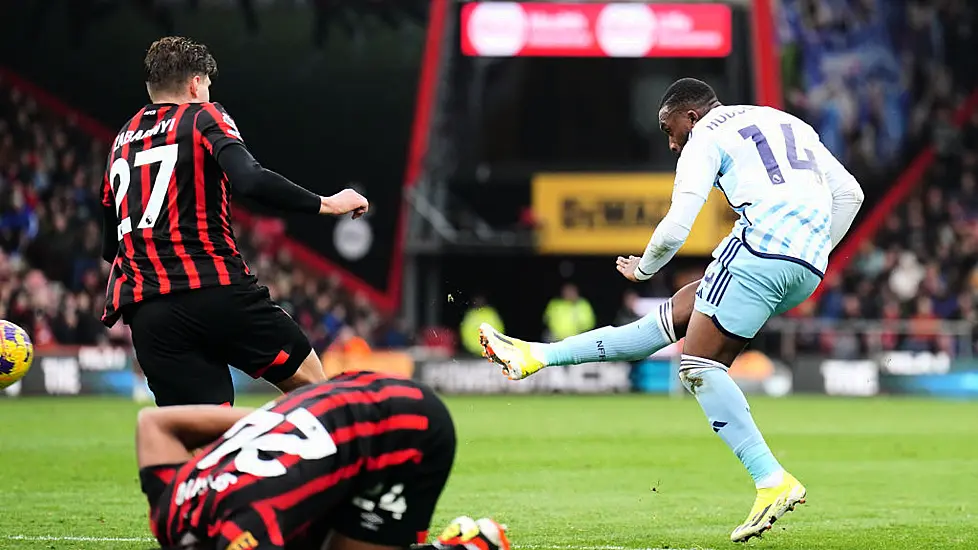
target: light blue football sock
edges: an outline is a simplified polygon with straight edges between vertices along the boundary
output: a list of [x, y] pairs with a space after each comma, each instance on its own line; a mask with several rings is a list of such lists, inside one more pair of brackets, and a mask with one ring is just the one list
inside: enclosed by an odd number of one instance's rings
[[763, 486], [783, 470], [773, 455], [754, 422], [744, 394], [728, 374], [725, 366], [716, 361], [683, 354], [681, 359], [680, 376], [684, 385], [696, 398], [707, 417], [712, 428], [731, 449], [750, 474], [756, 485]]
[[616, 327], [607, 326], [567, 338], [559, 342], [550, 344], [531, 344], [531, 349], [534, 356], [548, 366], [561, 365], [573, 365], [591, 362], [620, 361], [635, 361], [643, 359], [677, 340], [673, 326], [672, 305], [670, 299], [642, 318], [627, 325]]

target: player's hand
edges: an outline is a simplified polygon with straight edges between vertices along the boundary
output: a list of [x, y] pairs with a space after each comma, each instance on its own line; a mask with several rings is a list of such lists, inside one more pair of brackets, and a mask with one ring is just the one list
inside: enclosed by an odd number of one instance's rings
[[636, 272], [642, 257], [630, 256], [627, 258], [619, 256], [617, 259], [617, 270], [627, 279], [633, 282], [639, 282], [643, 280], [636, 276]]
[[369, 210], [369, 204], [367, 199], [354, 190], [348, 188], [328, 197], [322, 197], [321, 201], [320, 214], [327, 215], [340, 215], [352, 213], [352, 218], [356, 219], [364, 215]]
[[506, 527], [489, 518], [482, 518], [476, 521], [467, 516], [461, 516], [452, 521], [442, 532], [438, 537], [436, 545], [445, 548], [457, 547], [461, 548], [477, 539], [483, 542], [475, 546], [489, 550], [510, 550], [510, 543], [505, 533]]

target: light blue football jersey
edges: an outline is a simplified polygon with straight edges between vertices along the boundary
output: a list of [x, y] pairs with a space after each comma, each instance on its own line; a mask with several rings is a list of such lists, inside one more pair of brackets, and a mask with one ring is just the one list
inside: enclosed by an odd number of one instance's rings
[[[780, 258], [802, 264], [821, 276], [825, 272], [832, 247], [830, 235], [832, 208], [832, 193], [827, 183], [832, 171], [846, 171], [820, 141], [818, 134], [810, 125], [790, 114], [769, 107], [733, 105], [714, 108], [695, 125], [677, 165], [676, 191], [692, 192], [706, 199], [711, 184], [722, 191], [730, 205], [740, 216], [731, 233], [713, 252], [715, 259], [726, 250], [731, 239], [739, 239], [749, 251], [759, 257]], [[837, 177], [849, 177], [847, 172]]]

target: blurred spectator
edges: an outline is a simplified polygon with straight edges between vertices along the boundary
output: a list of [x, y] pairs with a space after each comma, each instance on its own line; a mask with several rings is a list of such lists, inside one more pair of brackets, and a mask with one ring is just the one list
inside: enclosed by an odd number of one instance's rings
[[423, 328], [420, 333], [419, 343], [427, 349], [433, 355], [444, 357], [450, 357], [455, 354], [458, 337], [454, 331], [446, 327], [435, 326]]
[[900, 255], [898, 263], [892, 271], [889, 278], [889, 285], [892, 291], [903, 301], [909, 300], [917, 295], [917, 291], [920, 283], [924, 276], [924, 270], [919, 263], [917, 258], [912, 252], [905, 252]]
[[[918, 189], [889, 215], [877, 234], [861, 244], [858, 254], [843, 274], [830, 275], [823, 283], [826, 287], [815, 309], [806, 314], [829, 322], [830, 329], [837, 321], [857, 319], [879, 319], [883, 325], [868, 331], [864, 344], [870, 350], [942, 351], [949, 353], [974, 353], [973, 326], [978, 319], [978, 146], [978, 115], [974, 115], [957, 133], [960, 147], [947, 149], [948, 154], [937, 159]], [[840, 357], [864, 352], [845, 331], [823, 330], [815, 349]], [[953, 327], [940, 325], [942, 321], [966, 321], [964, 325]], [[793, 317], [805, 317], [806, 313], [798, 311]]]
[[390, 320], [384, 324], [378, 332], [377, 347], [383, 349], [396, 349], [409, 347], [411, 343], [406, 326], [406, 322], [402, 317]]
[[371, 354], [371, 348], [364, 338], [360, 335], [356, 329], [348, 325], [340, 328], [337, 336], [333, 343], [329, 346], [328, 351], [332, 352], [341, 353], [347, 356], [363, 356]]
[[571, 283], [565, 283], [562, 288], [560, 297], [552, 299], [548, 304], [544, 313], [544, 319], [549, 341], [558, 341], [568, 337], [576, 335], [594, 328], [596, 323], [593, 310], [589, 302], [579, 295], [578, 287]]
[[636, 308], [639, 298], [638, 294], [633, 290], [627, 290], [623, 296], [623, 302], [621, 307], [617, 313], [613, 325], [618, 326], [626, 325], [639, 319], [640, 317], [636, 312]]
[[952, 109], [973, 88], [975, 78], [972, 66], [965, 61], [978, 45], [974, 24], [976, 5], [968, 0], [890, 2], [885, 0], [780, 0], [779, 32], [784, 52], [784, 78], [788, 108], [815, 126], [828, 148], [858, 174], [888, 169], [907, 147], [925, 138], [933, 139], [942, 154], [951, 154], [958, 145], [955, 130], [949, 125]]
[[[780, 35], [785, 54], [784, 77], [788, 107], [816, 127], [828, 147], [865, 183], [874, 180], [866, 175], [899, 166], [923, 146], [933, 145], [936, 155], [918, 190], [890, 213], [877, 234], [864, 242], [844, 273], [829, 276], [818, 304], [793, 311], [791, 316], [820, 337], [798, 336], [795, 342], [802, 348], [843, 357], [879, 350], [943, 350], [949, 353], [975, 352], [972, 331], [966, 325], [941, 325], [942, 320], [975, 320], [978, 286], [978, 111], [959, 129], [953, 124], [955, 112], [978, 83], [972, 56], [978, 45], [978, 4], [965, 0], [887, 2], [883, 0], [780, 0]], [[875, 328], [854, 329], [858, 319], [879, 319]]]
[[474, 356], [481, 356], [483, 350], [480, 342], [479, 327], [482, 323], [488, 323], [501, 332], [505, 332], [504, 324], [496, 309], [489, 305], [485, 297], [481, 295], [477, 295], [472, 299], [471, 306], [464, 315], [460, 325], [459, 334], [464, 349]]

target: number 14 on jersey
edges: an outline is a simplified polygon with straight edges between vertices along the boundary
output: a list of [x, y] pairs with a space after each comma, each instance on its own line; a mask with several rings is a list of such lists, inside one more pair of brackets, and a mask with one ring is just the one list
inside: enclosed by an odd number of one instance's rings
[[[785, 182], [781, 168], [766, 137], [757, 125], [751, 125], [739, 130], [739, 134], [745, 139], [749, 139], [753, 141], [771, 182], [775, 185], [779, 185]], [[818, 167], [815, 158], [814, 152], [807, 148], [803, 150], [807, 158], [800, 158], [793, 129], [790, 124], [781, 124], [780, 126], [785, 142], [786, 155], [790, 168], [798, 170], [809, 170], [818, 172]]]

